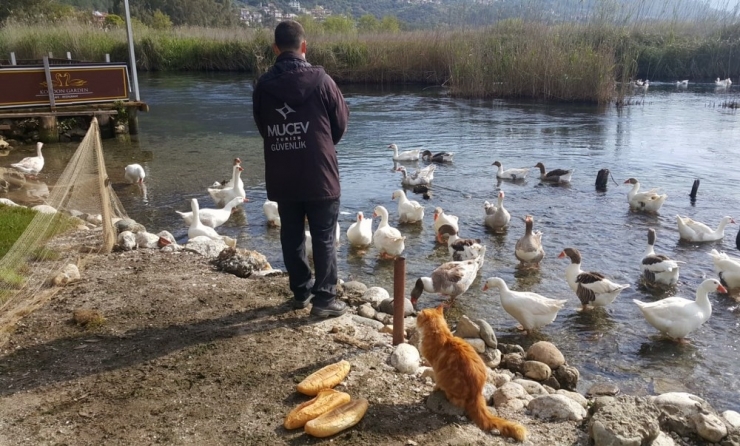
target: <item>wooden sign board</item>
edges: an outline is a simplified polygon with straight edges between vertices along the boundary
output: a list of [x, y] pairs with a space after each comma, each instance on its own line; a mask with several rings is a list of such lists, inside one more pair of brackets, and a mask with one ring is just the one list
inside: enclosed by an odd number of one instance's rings
[[[88, 64], [86, 65], [63, 65], [50, 67], [51, 80], [56, 105], [92, 103], [97, 102], [111, 102], [119, 100], [128, 100], [129, 94], [129, 89], [126, 64]], [[0, 67], [0, 108], [36, 107], [50, 105], [46, 76], [43, 66]]]

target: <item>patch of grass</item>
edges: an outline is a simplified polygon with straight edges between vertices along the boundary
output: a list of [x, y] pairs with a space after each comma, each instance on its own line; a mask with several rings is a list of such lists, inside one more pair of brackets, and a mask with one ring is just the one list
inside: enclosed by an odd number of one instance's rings
[[3, 229], [0, 233], [0, 258], [4, 257], [16, 241], [25, 230], [38, 212], [24, 207], [19, 207], [0, 205], [0, 225]]

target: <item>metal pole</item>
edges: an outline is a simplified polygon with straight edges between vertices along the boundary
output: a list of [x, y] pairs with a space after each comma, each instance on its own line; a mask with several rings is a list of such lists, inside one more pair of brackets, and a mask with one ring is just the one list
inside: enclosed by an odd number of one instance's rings
[[140, 102], [140, 94], [139, 90], [135, 54], [134, 48], [133, 35], [129, 4], [129, 0], [124, 0], [128, 42], [131, 74], [134, 92], [135, 100]]
[[51, 51], [48, 53], [48, 57], [51, 59], [53, 59], [53, 53]]
[[399, 256], [394, 261], [394, 306], [393, 329], [393, 345], [397, 345], [401, 343], [405, 342], [404, 329], [405, 291], [406, 268], [404, 257]]
[[55, 109], [55, 100], [54, 89], [51, 76], [49, 58], [47, 57], [43, 57], [43, 61], [46, 81], [47, 85], [47, 89], [50, 103], [50, 106], [53, 112]]
[[70, 60], [72, 59], [71, 54], [71, 52], [66, 52], [67, 59]]
[[16, 60], [15, 53], [11, 51], [10, 56], [11, 65], [16, 65]]
[[105, 56], [105, 61], [106, 63], [110, 63], [110, 54], [106, 53]]

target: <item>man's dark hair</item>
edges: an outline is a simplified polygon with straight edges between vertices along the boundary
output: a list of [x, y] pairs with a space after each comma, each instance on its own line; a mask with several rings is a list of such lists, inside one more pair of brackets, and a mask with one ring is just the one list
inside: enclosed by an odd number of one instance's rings
[[291, 20], [279, 22], [275, 30], [275, 43], [279, 50], [281, 51], [299, 50], [303, 41], [305, 40], [305, 33], [303, 27], [299, 22]]

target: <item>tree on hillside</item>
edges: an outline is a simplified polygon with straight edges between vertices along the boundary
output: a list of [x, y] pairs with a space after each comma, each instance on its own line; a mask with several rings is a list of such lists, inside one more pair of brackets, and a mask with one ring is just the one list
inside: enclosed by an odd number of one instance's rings
[[378, 20], [374, 15], [370, 14], [364, 14], [359, 18], [357, 23], [357, 27], [360, 32], [375, 32], [379, 30], [380, 24]]
[[2, 0], [0, 3], [0, 23], [11, 17], [26, 20], [53, 21], [63, 17], [72, 15], [75, 11], [71, 6], [58, 3], [54, 0]]
[[328, 33], [349, 33], [355, 30], [355, 24], [353, 20], [349, 17], [338, 15], [333, 15], [326, 18], [322, 24], [324, 29]]
[[[189, 25], [211, 27], [234, 26], [238, 24], [238, 18], [236, 8], [232, 0], [129, 0], [132, 16], [140, 19], [145, 23], [153, 23], [155, 12], [157, 11], [168, 16], [174, 25]], [[124, 0], [113, 0], [112, 11], [118, 14], [124, 14]]]

